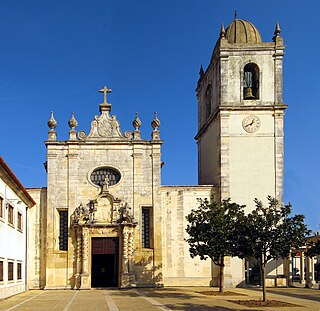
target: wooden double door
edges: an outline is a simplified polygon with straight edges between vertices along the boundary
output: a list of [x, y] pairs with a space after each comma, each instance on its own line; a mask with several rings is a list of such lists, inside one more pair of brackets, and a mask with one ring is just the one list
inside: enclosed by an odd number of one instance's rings
[[98, 237], [96, 238], [92, 238], [92, 247], [91, 270], [91, 287], [118, 287], [119, 271], [119, 238], [115, 237]]

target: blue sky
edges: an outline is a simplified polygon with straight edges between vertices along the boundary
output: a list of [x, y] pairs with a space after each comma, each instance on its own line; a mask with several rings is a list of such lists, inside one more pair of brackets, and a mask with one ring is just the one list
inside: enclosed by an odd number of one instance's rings
[[106, 84], [114, 90], [109, 97], [114, 112], [120, 122], [122, 131], [131, 129], [136, 110], [142, 122], [142, 138], [150, 139], [153, 112], [157, 111], [161, 124], [161, 136], [165, 141], [163, 148], [163, 184], [197, 184], [197, 150], [194, 138], [197, 131], [197, 103], [195, 90], [200, 64], [207, 68], [222, 22], [227, 26], [233, 19], [235, 8], [238, 12], [238, 18], [249, 20], [258, 28], [264, 41], [271, 41], [277, 19], [280, 24], [287, 47], [284, 62], [284, 100], [289, 106], [286, 112], [285, 125], [285, 200], [293, 203], [295, 213], [304, 213], [312, 230], [320, 230], [320, 210], [317, 196], [320, 192], [319, 140], [317, 136], [320, 131], [319, 119], [320, 109], [319, 41], [320, 26], [319, 19], [320, 1], [231, 1], [187, 0], [95, 1], [1, 0], [0, 5], [0, 64], [1, 145], [0, 153], [18, 177], [26, 187], [46, 186], [46, 176], [43, 166], [46, 152], [44, 142], [47, 137], [47, 122], [53, 109], [57, 122], [58, 139], [67, 139], [69, 129], [67, 123], [73, 110], [79, 123], [78, 130], [89, 130], [91, 120], [98, 111], [98, 104], [102, 102], [102, 95], [96, 91]]

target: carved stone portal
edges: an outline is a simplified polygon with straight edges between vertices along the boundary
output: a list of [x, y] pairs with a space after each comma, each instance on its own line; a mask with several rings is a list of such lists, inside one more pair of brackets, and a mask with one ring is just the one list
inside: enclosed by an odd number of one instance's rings
[[74, 212], [72, 216], [75, 239], [75, 245], [74, 260], [76, 288], [91, 288], [92, 266], [92, 238], [103, 237], [119, 237], [119, 248], [117, 258], [119, 258], [118, 277], [118, 287], [130, 287], [135, 286], [135, 275], [133, 274], [134, 252], [134, 244], [133, 246], [135, 228], [137, 224], [134, 219], [130, 208], [127, 203], [121, 205], [119, 200], [114, 199], [112, 195], [104, 193], [98, 196], [95, 200], [91, 200], [85, 205], [81, 204]]

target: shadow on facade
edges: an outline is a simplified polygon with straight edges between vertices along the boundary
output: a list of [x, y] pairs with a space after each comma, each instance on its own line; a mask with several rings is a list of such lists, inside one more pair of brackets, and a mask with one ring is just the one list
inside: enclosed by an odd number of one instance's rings
[[141, 260], [134, 263], [134, 273], [136, 276], [136, 281], [138, 286], [145, 287], [149, 287], [153, 286], [158, 287], [162, 287], [163, 285], [162, 279], [163, 277], [161, 270], [162, 266], [162, 264], [156, 265], [153, 264], [152, 256], [147, 258], [142, 258]]

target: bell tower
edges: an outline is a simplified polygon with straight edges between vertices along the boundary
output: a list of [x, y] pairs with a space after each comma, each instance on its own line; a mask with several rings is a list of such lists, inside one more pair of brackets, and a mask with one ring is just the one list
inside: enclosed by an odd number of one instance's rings
[[209, 66], [205, 71], [201, 68], [196, 91], [198, 100], [198, 132], [195, 138], [198, 146], [198, 181], [200, 185], [213, 184], [218, 190], [220, 199], [230, 198], [237, 203], [246, 205], [248, 211], [254, 206], [253, 199], [258, 198], [264, 201], [269, 194], [282, 201], [283, 189], [284, 129], [283, 125], [285, 105], [282, 98], [282, 65], [285, 46], [280, 33], [280, 28], [278, 22], [271, 42], [264, 42], [257, 28], [250, 22], [235, 18], [226, 30], [222, 24], [219, 38], [214, 48]]

